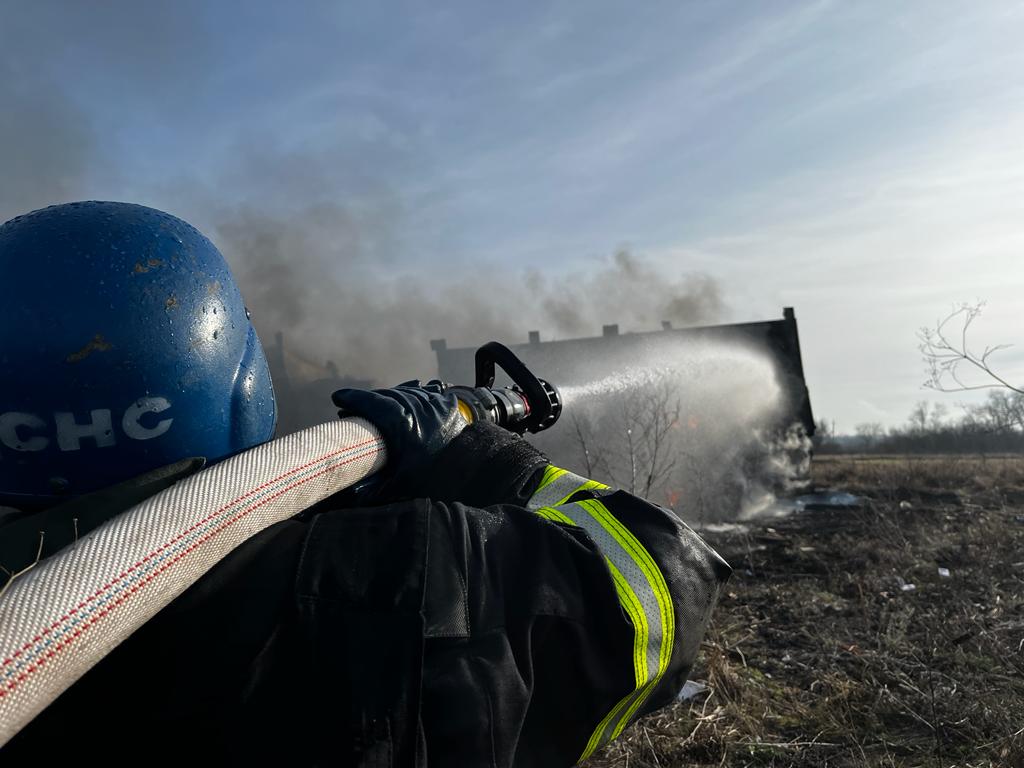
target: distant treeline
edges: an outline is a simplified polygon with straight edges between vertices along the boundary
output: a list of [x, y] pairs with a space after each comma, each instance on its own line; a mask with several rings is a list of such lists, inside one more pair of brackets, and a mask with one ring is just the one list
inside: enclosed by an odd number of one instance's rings
[[984, 404], [965, 406], [959, 417], [951, 417], [946, 406], [922, 401], [916, 405], [904, 425], [887, 429], [877, 423], [864, 423], [856, 426], [854, 434], [833, 434], [832, 425], [826, 420], [820, 421], [814, 441], [815, 451], [822, 453], [1024, 453], [1024, 393], [996, 390], [991, 392]]

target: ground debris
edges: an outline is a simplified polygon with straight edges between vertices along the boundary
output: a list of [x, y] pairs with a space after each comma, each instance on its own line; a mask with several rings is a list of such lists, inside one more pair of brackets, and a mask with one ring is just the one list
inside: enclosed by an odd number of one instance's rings
[[706, 681], [708, 690], [643, 719], [586, 764], [589, 768], [689, 766], [955, 766], [1024, 768], [1024, 557], [1024, 527], [1015, 521], [1024, 514], [1024, 458], [934, 459], [830, 457], [815, 466], [816, 484], [847, 488], [862, 500], [858, 508], [799, 512], [789, 517], [704, 534], [735, 567], [691, 679]]

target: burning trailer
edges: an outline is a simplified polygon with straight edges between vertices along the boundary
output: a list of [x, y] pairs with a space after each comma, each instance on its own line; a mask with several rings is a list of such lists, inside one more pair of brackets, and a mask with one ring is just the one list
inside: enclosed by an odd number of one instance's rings
[[[700, 521], [747, 518], [771, 507], [777, 495], [807, 484], [811, 440], [816, 426], [804, 375], [795, 310], [786, 307], [780, 320], [675, 329], [666, 321], [660, 331], [620, 332], [618, 325], [605, 325], [601, 337], [542, 341], [539, 332], [531, 332], [526, 344], [509, 345], [528, 367], [559, 386], [568, 416], [549, 433], [532, 438], [556, 462], [575, 467], [668, 506], [687, 505]], [[475, 347], [449, 348], [444, 338], [430, 342], [437, 356], [439, 379], [450, 382], [473, 381]]]
[[[674, 328], [666, 320], [658, 331], [620, 333], [618, 325], [605, 325], [601, 336], [576, 339], [541, 341], [539, 331], [530, 331], [528, 343], [509, 346], [528, 366], [560, 384], [562, 388], [587, 387], [613, 377], [623, 369], [635, 368], [638, 362], [650, 366], [651, 358], [664, 354], [663, 366], [685, 367], [687, 352], [706, 351], [707, 347], [742, 348], [763, 354], [773, 362], [778, 383], [782, 392], [782, 405], [778, 411], [779, 427], [788, 428], [795, 423], [801, 425], [808, 438], [815, 434], [815, 422], [804, 374], [797, 323], [793, 307], [785, 307], [781, 320], [680, 328]], [[475, 347], [449, 348], [443, 338], [430, 343], [437, 356], [439, 378], [444, 381], [469, 381], [473, 379]]]

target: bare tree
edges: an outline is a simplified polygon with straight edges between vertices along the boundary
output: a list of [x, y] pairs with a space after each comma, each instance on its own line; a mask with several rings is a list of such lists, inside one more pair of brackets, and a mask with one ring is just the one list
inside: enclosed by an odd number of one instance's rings
[[885, 436], [885, 428], [881, 423], [875, 422], [857, 424], [855, 430], [856, 434], [862, 443], [864, 449], [871, 450], [877, 446]]
[[[953, 392], [986, 389], [1004, 389], [1024, 395], [1024, 389], [1013, 385], [993, 369], [990, 362], [992, 355], [1011, 346], [1007, 344], [987, 346], [980, 353], [969, 349], [968, 334], [971, 325], [983, 310], [985, 302], [973, 304], [960, 304], [945, 318], [936, 322], [935, 328], [927, 327], [921, 328], [918, 334], [920, 350], [927, 367], [928, 377], [923, 385], [928, 388], [944, 392]], [[980, 373], [983, 377], [983, 383], [975, 384], [967, 383], [960, 377], [964, 368]]]
[[832, 445], [831, 425], [829, 420], [821, 418], [817, 422], [814, 435], [812, 439], [813, 447], [817, 450], [828, 450]]
[[[680, 453], [684, 459], [686, 473], [689, 480], [688, 484], [690, 495], [687, 500], [693, 508], [694, 519], [699, 529], [703, 529], [708, 517], [709, 505], [708, 472], [699, 454], [685, 450]], [[679, 500], [677, 492], [669, 498], [669, 506], [674, 510]]]
[[601, 462], [601, 456], [597, 450], [596, 445], [590, 436], [591, 427], [577, 412], [573, 412], [571, 418], [573, 426], [575, 441], [582, 455], [587, 478], [592, 478], [597, 464]]
[[618, 407], [594, 424], [574, 412], [572, 419], [574, 441], [582, 457], [588, 476], [608, 479], [614, 485], [646, 498], [670, 477], [677, 463], [677, 450], [673, 442], [674, 431], [678, 426], [681, 408], [678, 395], [668, 383], [622, 399]]
[[932, 403], [931, 412], [928, 417], [928, 426], [930, 431], [934, 433], [941, 432], [947, 426], [946, 421], [948, 414], [948, 409], [946, 405], [942, 403]]
[[1000, 391], [992, 391], [985, 402], [977, 405], [968, 406], [964, 422], [979, 431], [994, 434], [1001, 434], [1024, 431], [1024, 393]]
[[671, 431], [678, 428], [681, 407], [678, 395], [665, 383], [651, 393], [650, 397], [641, 399], [638, 404], [637, 425], [643, 436], [641, 454], [646, 472], [642, 479], [642, 494], [647, 497], [652, 490], [671, 474], [676, 464], [676, 452], [670, 449]]
[[908, 419], [908, 426], [910, 434], [918, 436], [922, 436], [928, 431], [929, 417], [929, 405], [928, 401], [922, 400], [916, 403], [911, 412]]
[[669, 477], [676, 465], [676, 453], [670, 444], [673, 430], [678, 427], [680, 407], [679, 396], [671, 386], [664, 384], [639, 397], [624, 397], [620, 417], [620, 430], [624, 437], [623, 444], [624, 454], [620, 465], [629, 469], [629, 489], [631, 493], [646, 497], [650, 496], [651, 490]]

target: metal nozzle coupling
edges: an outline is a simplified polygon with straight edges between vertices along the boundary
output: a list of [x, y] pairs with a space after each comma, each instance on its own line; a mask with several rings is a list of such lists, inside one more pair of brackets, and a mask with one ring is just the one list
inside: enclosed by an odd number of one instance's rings
[[[481, 420], [490, 421], [519, 434], [529, 431], [535, 433], [550, 428], [558, 419], [562, 410], [562, 402], [557, 387], [535, 376], [508, 348], [496, 342], [490, 342], [476, 351], [477, 379], [475, 386], [447, 385], [447, 390], [453, 392], [458, 399], [460, 413], [470, 422]], [[496, 364], [501, 366], [513, 380], [513, 387], [493, 387]]]

